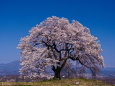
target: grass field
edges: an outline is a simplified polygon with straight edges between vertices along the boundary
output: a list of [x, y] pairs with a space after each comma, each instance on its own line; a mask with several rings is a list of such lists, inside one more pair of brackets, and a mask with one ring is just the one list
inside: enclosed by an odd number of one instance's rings
[[88, 79], [84, 79], [80, 78], [82, 79], [70, 79], [56, 80], [49, 80], [37, 82], [0, 82], [0, 86], [115, 86], [115, 85], [111, 85], [105, 84], [101, 81], [97, 80]]

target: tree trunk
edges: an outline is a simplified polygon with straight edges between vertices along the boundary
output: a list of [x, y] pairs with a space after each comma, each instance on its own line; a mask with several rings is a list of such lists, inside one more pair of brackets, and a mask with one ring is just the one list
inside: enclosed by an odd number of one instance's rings
[[54, 74], [54, 79], [61, 79], [60, 74], [61, 70], [60, 69], [56, 69], [54, 72], [55, 76]]

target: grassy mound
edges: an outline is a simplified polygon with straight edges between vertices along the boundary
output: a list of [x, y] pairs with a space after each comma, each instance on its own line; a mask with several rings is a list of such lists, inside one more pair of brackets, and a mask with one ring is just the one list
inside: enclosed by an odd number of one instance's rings
[[37, 82], [0, 82], [0, 86], [115, 86], [115, 85], [112, 85], [104, 84], [102, 81], [89, 79], [85, 79], [79, 78], [81, 79], [70, 79], [56, 80], [49, 80]]

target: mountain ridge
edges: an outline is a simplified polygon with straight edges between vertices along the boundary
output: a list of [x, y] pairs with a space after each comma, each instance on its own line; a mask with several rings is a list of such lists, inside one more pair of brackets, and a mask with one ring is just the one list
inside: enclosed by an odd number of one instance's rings
[[19, 73], [19, 69], [21, 68], [20, 64], [18, 60], [5, 64], [0, 64], [0, 74], [1, 76], [6, 75], [18, 75]]
[[[0, 76], [7, 75], [19, 75], [19, 70], [21, 67], [19, 60], [18, 60], [5, 64], [0, 64]], [[111, 67], [113, 68], [110, 67], [106, 67], [102, 69], [101, 70], [99, 74], [100, 76], [109, 77], [114, 77], [115, 79], [115, 68]]]

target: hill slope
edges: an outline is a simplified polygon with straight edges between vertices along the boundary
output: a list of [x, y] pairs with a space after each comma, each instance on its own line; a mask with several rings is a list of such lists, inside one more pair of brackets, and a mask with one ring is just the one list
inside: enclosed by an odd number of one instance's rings
[[105, 84], [101, 81], [97, 80], [85, 79], [64, 79], [62, 80], [51, 80], [36, 82], [2, 82], [1, 81], [0, 86], [7, 86], [5, 85], [11, 86], [15, 86], [13, 85], [18, 86], [115, 86], [115, 85], [111, 85]]
[[7, 64], [0, 64], [0, 75], [15, 75], [19, 74], [19, 68], [22, 66], [19, 65], [19, 61], [14, 61], [12, 62], [11, 62]]
[[[16, 61], [14, 61], [7, 64], [0, 64], [0, 76], [3, 75], [15, 75], [19, 74], [19, 69], [21, 68], [20, 63], [18, 60]], [[115, 78], [115, 68], [105, 68], [101, 70], [99, 76], [110, 77], [111, 77]]]

